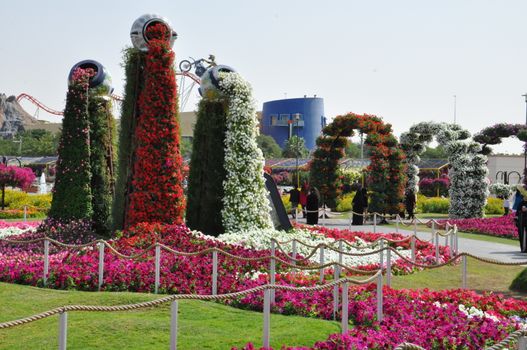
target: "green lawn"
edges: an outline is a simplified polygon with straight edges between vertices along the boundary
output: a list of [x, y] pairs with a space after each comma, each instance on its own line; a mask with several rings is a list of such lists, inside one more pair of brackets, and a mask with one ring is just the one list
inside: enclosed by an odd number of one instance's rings
[[[169, 344], [170, 309], [168, 305], [139, 311], [109, 313], [69, 312], [68, 317], [68, 349], [167, 349]], [[261, 347], [263, 318], [261, 313], [241, 310], [210, 302], [192, 301], [181, 301], [179, 305], [178, 349], [229, 349], [233, 346], [240, 347], [249, 342]], [[70, 291], [58, 291], [0, 283], [0, 322], [20, 318], [68, 304], [114, 305], [139, 302], [159, 298], [159, 296], [131, 293], [97, 293]], [[340, 332], [340, 325], [336, 322], [292, 316], [271, 315], [271, 345], [278, 349], [282, 344], [309, 346], [320, 340], [325, 340], [329, 334]], [[0, 331], [0, 349], [56, 349], [58, 345], [58, 316], [53, 316], [47, 319], [37, 321], [27, 325]]]
[[[467, 270], [467, 288], [482, 291], [493, 291], [509, 293], [508, 288], [512, 281], [525, 267], [519, 266], [507, 266], [497, 265], [480, 262], [468, 257]], [[445, 289], [461, 288], [461, 264], [453, 266], [447, 266], [435, 269], [426, 270], [409, 275], [399, 276], [393, 276], [392, 281], [392, 287], [397, 289], [408, 288], [414, 289], [419, 288], [426, 288], [438, 290]]]

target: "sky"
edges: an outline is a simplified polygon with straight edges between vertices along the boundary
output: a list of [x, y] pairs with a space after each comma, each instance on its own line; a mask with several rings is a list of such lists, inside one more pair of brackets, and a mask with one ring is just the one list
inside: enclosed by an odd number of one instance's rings
[[[122, 94], [124, 83], [122, 50], [131, 45], [129, 34], [133, 21], [144, 13], [154, 13], [168, 18], [178, 35], [174, 48], [177, 60], [214, 54], [218, 63], [232, 66], [252, 85], [259, 110], [264, 101], [315, 95], [324, 98], [326, 116], [330, 119], [347, 112], [376, 114], [392, 125], [396, 135], [408, 130], [412, 125], [422, 121], [454, 122], [454, 94], [456, 98], [456, 121], [473, 133], [499, 122], [526, 123], [526, 103], [523, 94], [527, 93], [527, 0], [467, 0], [374, 0], [364, 1], [267, 0], [181, 1], [177, 0], [121, 1], [1, 1], [0, 93], [15, 95], [26, 92], [56, 110], [64, 107], [69, 69], [83, 59], [96, 59], [111, 71], [116, 94]], [[510, 138], [494, 151], [506, 153], [521, 153], [521, 142]], [[194, 110], [198, 98], [195, 89], [185, 110]], [[40, 111], [39, 118], [59, 122], [57, 118]], [[24, 106], [31, 115], [37, 110], [33, 105], [24, 102]]]

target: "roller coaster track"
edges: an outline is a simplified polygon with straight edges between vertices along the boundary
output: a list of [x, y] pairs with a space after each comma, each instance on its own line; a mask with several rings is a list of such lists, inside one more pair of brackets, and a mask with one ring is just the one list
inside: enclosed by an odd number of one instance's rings
[[[40, 108], [49, 113], [54, 115], [61, 116], [63, 115], [63, 111], [59, 111], [51, 108], [45, 105], [34, 97], [25, 93], [22, 93], [17, 96], [16, 101], [19, 102], [23, 100], [28, 100], [39, 108]], [[115, 94], [112, 94], [111, 96], [113, 100], [121, 102], [124, 99], [120, 96]]]

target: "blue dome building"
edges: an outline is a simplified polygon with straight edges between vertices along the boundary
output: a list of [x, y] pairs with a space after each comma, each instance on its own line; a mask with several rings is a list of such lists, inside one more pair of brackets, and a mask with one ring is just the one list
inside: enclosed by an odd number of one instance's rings
[[261, 122], [261, 130], [263, 134], [272, 136], [279, 145], [283, 148], [287, 140], [293, 136], [298, 136], [304, 139], [306, 147], [310, 150], [316, 149], [316, 139], [320, 134], [322, 129], [326, 124], [326, 119], [324, 113], [324, 105], [323, 98], [312, 97], [305, 97], [303, 98], [284, 99], [265, 102], [263, 106]]

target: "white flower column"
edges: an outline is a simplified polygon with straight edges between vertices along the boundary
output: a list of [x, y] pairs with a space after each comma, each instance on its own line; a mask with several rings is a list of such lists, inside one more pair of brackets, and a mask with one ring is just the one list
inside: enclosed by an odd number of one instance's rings
[[249, 84], [237, 73], [220, 73], [220, 88], [229, 98], [228, 110], [226, 118], [225, 161], [226, 178], [224, 182], [224, 192], [222, 218], [223, 224], [226, 232], [236, 232], [246, 230], [272, 228], [273, 226], [270, 215], [270, 208], [263, 174], [264, 158], [262, 153], [257, 144], [256, 139], [259, 133], [254, 101], [252, 97], [252, 90]]

